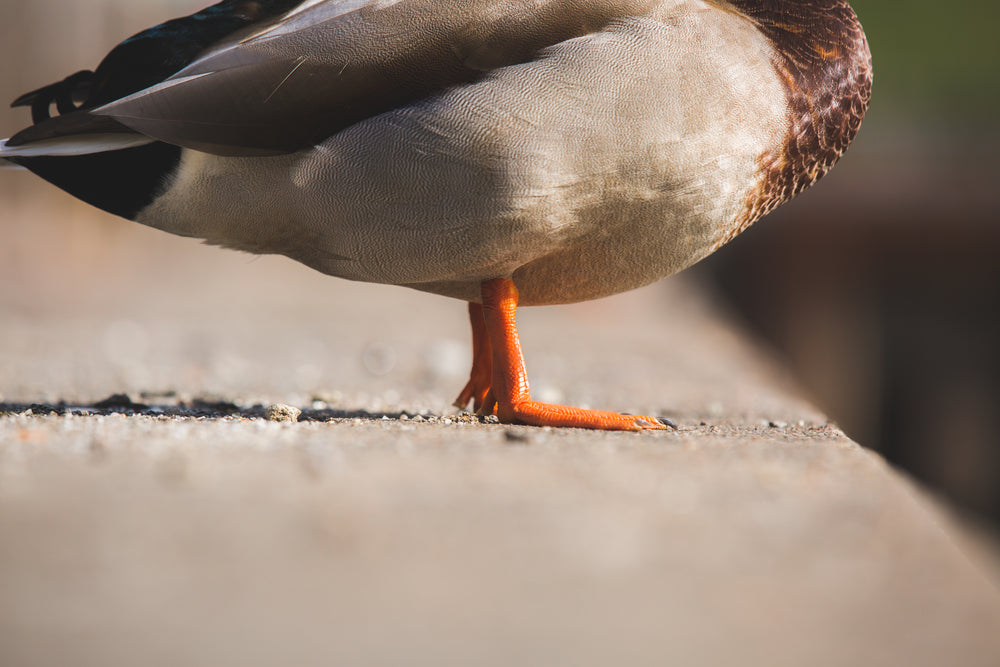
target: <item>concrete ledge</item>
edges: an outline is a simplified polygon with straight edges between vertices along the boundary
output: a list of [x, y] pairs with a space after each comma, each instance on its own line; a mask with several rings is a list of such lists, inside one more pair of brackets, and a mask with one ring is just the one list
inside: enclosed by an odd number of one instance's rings
[[[396, 289], [346, 285], [270, 259], [249, 264], [240, 256], [129, 228], [128, 237], [96, 252], [102, 269], [69, 274], [72, 291], [28, 269], [15, 291], [8, 273], [0, 307], [0, 399], [8, 412], [0, 418], [0, 662], [13, 665], [358, 664], [996, 665], [1000, 659], [1000, 597], [988, 575], [961, 550], [959, 529], [917, 488], [849, 439], [800, 396], [779, 370], [682, 280], [596, 304], [524, 313], [521, 327], [535, 390], [549, 398], [615, 409], [669, 414], [681, 424], [678, 433], [608, 434], [509, 427], [453, 419], [446, 406], [467, 368], [464, 313], [460, 304]], [[333, 419], [290, 424], [254, 418], [252, 405], [281, 401]], [[152, 410], [131, 417], [92, 405], [111, 393], [145, 391]], [[200, 396], [236, 404], [236, 414], [206, 402], [209, 418], [160, 416]], [[31, 402], [69, 402], [53, 415], [24, 411]]]

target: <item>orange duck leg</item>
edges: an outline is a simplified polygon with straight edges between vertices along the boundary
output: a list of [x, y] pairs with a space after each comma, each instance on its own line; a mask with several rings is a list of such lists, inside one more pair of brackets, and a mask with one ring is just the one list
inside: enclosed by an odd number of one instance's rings
[[[492, 351], [483, 314], [483, 307], [480, 303], [469, 302], [469, 314], [472, 332], [473, 361], [469, 380], [453, 404], [460, 409], [466, 408], [471, 400], [475, 411], [480, 411], [491, 385], [492, 367]], [[487, 414], [492, 414], [492, 410]]]
[[472, 327], [474, 358], [470, 379], [456, 401], [457, 407], [465, 407], [471, 399], [479, 414], [496, 414], [501, 422], [545, 426], [570, 427], [610, 430], [632, 430], [665, 429], [668, 425], [654, 417], [630, 415], [543, 403], [531, 400], [527, 375], [516, 326], [517, 288], [509, 278], [498, 278], [482, 282], [482, 304], [470, 304], [469, 310]]

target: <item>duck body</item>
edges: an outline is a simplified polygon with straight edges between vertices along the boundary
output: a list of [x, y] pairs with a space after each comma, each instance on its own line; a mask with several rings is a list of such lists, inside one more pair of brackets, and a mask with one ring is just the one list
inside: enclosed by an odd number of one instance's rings
[[[398, 284], [478, 303], [489, 280], [509, 280], [522, 305], [566, 303], [602, 297], [656, 281], [702, 259], [769, 211], [815, 182], [839, 158], [858, 130], [870, 94], [871, 66], [866, 40], [853, 12], [843, 0], [538, 0], [309, 0], [300, 3], [231, 1], [144, 32], [119, 46], [93, 74], [35, 91], [17, 101], [33, 108], [36, 123], [0, 146], [0, 156], [23, 165], [82, 199], [151, 227], [247, 252], [283, 254], [325, 273], [354, 280]], [[131, 48], [162, 56], [155, 75], [134, 74], [119, 51]], [[52, 100], [63, 114], [47, 117]]]
[[[647, 284], [688, 266], [722, 243], [746, 205], [747, 187], [759, 178], [758, 157], [782, 140], [785, 114], [782, 83], [764, 55], [765, 42], [750, 24], [728, 13], [693, 11], [693, 7], [677, 13], [669, 24], [654, 17], [637, 18], [548, 48], [541, 58], [501, 69], [484, 78], [356, 123], [315, 146], [285, 156], [245, 158], [186, 151], [167, 189], [135, 218], [153, 227], [252, 252], [280, 252], [323, 272], [356, 280], [404, 285], [474, 301], [484, 278], [512, 275], [525, 304], [559, 303], [597, 298]], [[736, 48], [757, 53], [760, 65], [751, 71], [725, 66], [726, 53], [703, 47], [728, 30], [737, 34]], [[236, 203], [219, 192], [240, 192]]]

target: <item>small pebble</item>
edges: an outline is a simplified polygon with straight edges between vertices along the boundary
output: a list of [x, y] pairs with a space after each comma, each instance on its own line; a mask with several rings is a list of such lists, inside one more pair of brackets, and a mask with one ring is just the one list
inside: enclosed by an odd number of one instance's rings
[[271, 404], [266, 407], [265, 412], [266, 419], [273, 422], [289, 422], [296, 423], [302, 411], [292, 406], [281, 404]]

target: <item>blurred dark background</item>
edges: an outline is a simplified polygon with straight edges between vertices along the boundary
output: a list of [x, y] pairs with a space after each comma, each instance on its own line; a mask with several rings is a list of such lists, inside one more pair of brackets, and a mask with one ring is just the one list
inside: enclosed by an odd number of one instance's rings
[[[866, 28], [875, 60], [875, 87], [871, 111], [853, 148], [821, 183], [756, 226], [693, 271], [700, 279], [710, 282], [750, 327], [793, 367], [812, 399], [851, 435], [967, 509], [1000, 524], [1000, 187], [998, 112], [1000, 108], [1000, 5], [984, 0], [886, 2], [855, 0], [853, 4]], [[107, 50], [124, 37], [161, 20], [200, 9], [209, 0], [0, 0], [0, 92], [9, 98], [97, 63]], [[120, 246], [131, 233], [129, 225], [77, 203], [28, 175], [0, 179], [5, 247], [0, 246], [0, 271], [14, 280], [42, 261], [43, 248], [70, 249], [52, 260], [49, 272], [53, 295], [60, 291], [60, 269], [84, 281], [88, 267], [123, 261]], [[4, 137], [27, 122], [26, 111], [0, 109]]]
[[852, 0], [870, 41], [875, 67], [873, 102], [858, 139], [838, 166], [814, 188], [763, 221], [698, 267], [758, 334], [784, 355], [816, 402], [852, 436], [971, 511], [1000, 525], [1000, 172], [1000, 38], [1000, 4], [971, 0], [953, 2]]

